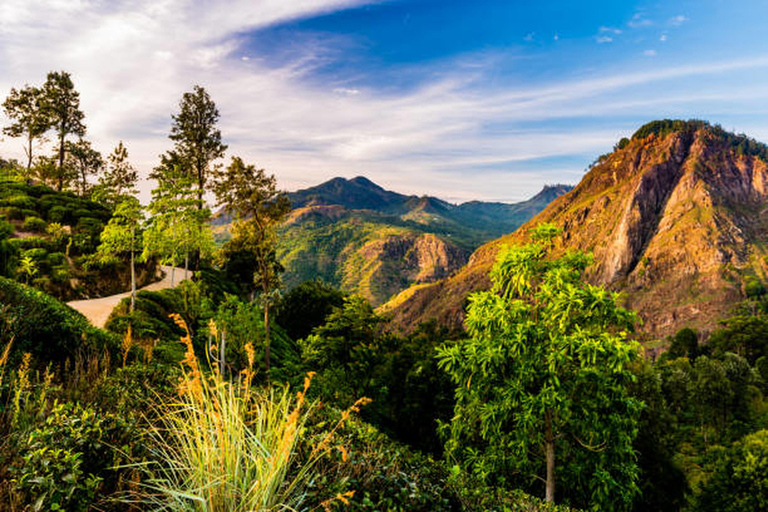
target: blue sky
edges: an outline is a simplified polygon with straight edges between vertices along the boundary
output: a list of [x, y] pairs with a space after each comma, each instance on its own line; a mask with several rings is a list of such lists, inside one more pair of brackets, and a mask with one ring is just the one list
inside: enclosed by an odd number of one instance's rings
[[[42, 80], [49, 69], [70, 70], [81, 93], [91, 140], [105, 154], [122, 139], [144, 176], [171, 145], [167, 138], [171, 115], [182, 93], [198, 82], [208, 89], [221, 110], [221, 128], [232, 153], [275, 172], [283, 188], [306, 187], [332, 177], [364, 175], [389, 188], [408, 193], [436, 195], [456, 202], [473, 199], [515, 201], [531, 196], [546, 183], [577, 183], [588, 163], [645, 122], [664, 117], [706, 119], [768, 142], [768, 47], [764, 35], [768, 3], [760, 1], [727, 2], [716, 0], [659, 2], [448, 0], [401, 0], [378, 2], [359, 0], [253, 0], [209, 1], [3, 0], [0, 11], [0, 91]], [[21, 157], [20, 140], [0, 141], [0, 154]], [[141, 186], [146, 199], [151, 184]]]

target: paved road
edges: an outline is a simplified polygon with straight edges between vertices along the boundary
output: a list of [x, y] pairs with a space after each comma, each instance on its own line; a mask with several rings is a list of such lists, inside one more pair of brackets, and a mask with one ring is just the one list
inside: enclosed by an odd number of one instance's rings
[[[119, 303], [122, 299], [130, 296], [130, 291], [124, 293], [93, 299], [72, 301], [67, 304], [81, 313], [95, 326], [103, 328], [111, 312]], [[172, 267], [168, 266], [160, 266], [165, 273], [165, 277], [161, 280], [139, 289], [154, 291], [171, 288], [171, 275]], [[184, 277], [184, 272], [183, 268], [176, 268], [174, 279], [174, 288]]]

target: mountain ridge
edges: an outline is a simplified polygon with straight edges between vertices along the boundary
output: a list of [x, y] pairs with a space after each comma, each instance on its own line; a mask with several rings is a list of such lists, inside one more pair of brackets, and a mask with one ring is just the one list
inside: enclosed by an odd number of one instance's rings
[[[283, 279], [288, 289], [307, 280], [319, 278], [348, 292], [361, 294], [376, 306], [413, 284], [425, 284], [451, 275], [465, 264], [473, 250], [481, 244], [517, 227], [545, 207], [550, 199], [571, 189], [567, 184], [546, 187], [531, 199], [518, 203], [484, 203], [479, 201], [455, 205], [436, 197], [399, 194], [385, 189], [362, 176], [351, 179], [334, 178], [319, 185], [287, 194], [294, 208], [279, 232], [278, 257], [286, 269]], [[216, 222], [220, 238], [225, 237], [227, 218], [220, 213]]]
[[451, 277], [392, 300], [381, 308], [391, 314], [394, 328], [409, 331], [420, 321], [434, 319], [453, 328], [461, 326], [466, 297], [470, 292], [488, 287], [487, 275], [501, 246], [527, 241], [527, 228], [542, 222], [551, 222], [564, 229], [558, 250], [578, 249], [594, 253], [595, 262], [586, 275], [590, 281], [625, 293], [627, 305], [639, 311], [644, 323], [643, 329], [653, 336], [662, 336], [688, 325], [708, 331], [744, 296], [745, 283], [751, 280], [765, 281], [768, 231], [768, 176], [767, 147], [743, 135], [735, 135], [701, 121], [662, 121], [645, 124], [631, 138], [618, 144], [613, 153], [603, 156], [572, 191], [552, 201], [549, 206], [518, 230], [479, 247], [469, 259], [468, 264]]

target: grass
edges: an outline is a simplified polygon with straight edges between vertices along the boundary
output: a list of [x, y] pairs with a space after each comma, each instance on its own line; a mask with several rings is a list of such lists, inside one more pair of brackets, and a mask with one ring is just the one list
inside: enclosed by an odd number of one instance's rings
[[[305, 399], [313, 374], [307, 375], [302, 390], [294, 394], [287, 388], [252, 389], [254, 350], [246, 346], [249, 364], [236, 382], [230, 382], [217, 372], [214, 360], [212, 373], [204, 374], [197, 361], [187, 326], [177, 315], [174, 320], [187, 332], [182, 340], [187, 350], [183, 364], [185, 371], [179, 385], [179, 395], [171, 400], [160, 399], [157, 409], [160, 419], [158, 428], [150, 432], [156, 459], [161, 462], [158, 467], [149, 468], [150, 478], [145, 484], [145, 493], [140, 499], [154, 510], [179, 511], [232, 512], [304, 510], [307, 484], [316, 476], [313, 471], [318, 461], [337, 448], [331, 444], [334, 434], [364, 401], [359, 402], [342, 416], [341, 420], [320, 439], [309, 454], [299, 455], [298, 446], [314, 406]], [[335, 500], [345, 501], [351, 494], [331, 498], [326, 505]]]

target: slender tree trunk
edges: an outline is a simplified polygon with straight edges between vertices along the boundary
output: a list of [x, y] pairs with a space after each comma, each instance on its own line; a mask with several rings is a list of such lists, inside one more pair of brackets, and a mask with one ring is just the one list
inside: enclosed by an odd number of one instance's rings
[[269, 311], [269, 305], [265, 300], [264, 307], [264, 313], [265, 335], [265, 358], [266, 374], [267, 382], [270, 383], [270, 334]]
[[175, 268], [175, 262], [173, 262], [174, 264], [171, 268], [171, 288], [175, 287], [174, 286]]
[[57, 190], [62, 192], [63, 187], [64, 175], [64, 171], [63, 167], [64, 163], [64, 153], [65, 155], [64, 146], [64, 135], [62, 134], [60, 135], [59, 156], [58, 177], [58, 181]]
[[131, 251], [131, 302], [130, 311], [133, 312], [135, 308], [136, 290], [135, 262], [133, 248]]
[[188, 279], [189, 256], [189, 255], [188, 251], [186, 254], [185, 252], [185, 261], [184, 274], [184, 278], [185, 280]]
[[555, 499], [555, 441], [553, 433], [552, 420], [552, 413], [550, 409], [545, 412], [545, 439], [546, 461], [546, 481], [545, 502], [554, 503]]
[[28, 158], [27, 169], [27, 173], [28, 175], [31, 168], [32, 161], [33, 147], [33, 137], [30, 135], [28, 139], [28, 145], [27, 154]]

